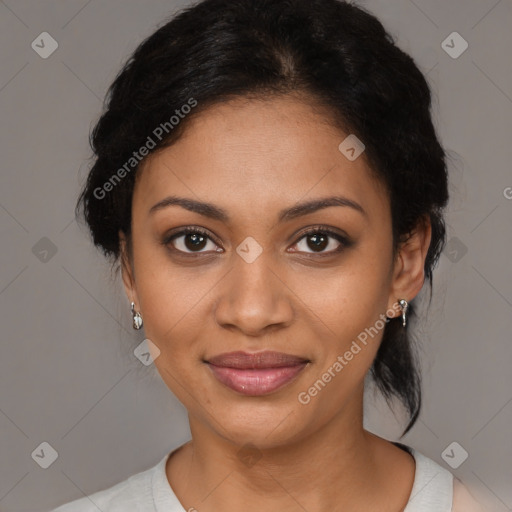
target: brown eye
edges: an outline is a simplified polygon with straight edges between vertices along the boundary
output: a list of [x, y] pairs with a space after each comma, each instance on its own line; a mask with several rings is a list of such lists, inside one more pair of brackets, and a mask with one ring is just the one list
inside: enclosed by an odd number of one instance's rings
[[309, 248], [316, 252], [320, 252], [324, 250], [329, 244], [329, 237], [321, 233], [317, 233], [306, 236], [307, 244]]
[[185, 253], [195, 253], [208, 252], [212, 250], [217, 252], [217, 246], [206, 233], [196, 228], [192, 229], [186, 229], [171, 236], [171, 237], [164, 241], [165, 245], [171, 244], [177, 251]]
[[298, 248], [293, 252], [303, 252], [309, 254], [323, 254], [340, 252], [344, 248], [350, 245], [347, 239], [338, 233], [327, 229], [321, 229], [315, 228], [306, 232], [295, 245]]

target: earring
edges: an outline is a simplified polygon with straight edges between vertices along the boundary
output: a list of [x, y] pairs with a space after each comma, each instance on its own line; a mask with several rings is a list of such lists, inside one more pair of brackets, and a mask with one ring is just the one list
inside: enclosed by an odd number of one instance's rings
[[402, 322], [403, 326], [406, 326], [406, 317], [408, 306], [408, 302], [404, 299], [400, 299], [399, 302], [402, 312]]
[[135, 303], [131, 301], [131, 310], [133, 317], [133, 321], [132, 325], [133, 329], [138, 330], [142, 328], [143, 322], [140, 312], [136, 312], [135, 309]]

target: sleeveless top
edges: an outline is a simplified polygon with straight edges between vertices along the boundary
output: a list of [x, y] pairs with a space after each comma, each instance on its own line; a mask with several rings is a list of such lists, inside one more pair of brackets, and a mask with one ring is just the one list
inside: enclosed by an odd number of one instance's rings
[[[155, 466], [131, 476], [125, 480], [109, 488], [70, 502], [56, 508], [52, 512], [112, 512], [125, 512], [129, 511], [146, 512], [187, 512], [178, 499], [168, 481], [166, 474], [166, 461], [179, 447], [165, 455]], [[409, 500], [403, 512], [451, 512], [453, 496], [453, 474], [434, 461], [408, 446], [395, 442], [394, 444], [412, 455], [416, 462], [415, 477]]]

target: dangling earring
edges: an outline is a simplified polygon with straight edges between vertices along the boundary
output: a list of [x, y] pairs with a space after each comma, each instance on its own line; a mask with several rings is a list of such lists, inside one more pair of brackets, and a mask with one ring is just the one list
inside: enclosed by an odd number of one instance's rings
[[402, 312], [402, 323], [405, 328], [406, 325], [406, 318], [408, 306], [408, 302], [404, 299], [400, 299], [399, 302]]
[[138, 330], [142, 328], [143, 322], [140, 312], [136, 312], [135, 309], [135, 303], [131, 301], [131, 310], [133, 317], [133, 321], [132, 325], [133, 329]]

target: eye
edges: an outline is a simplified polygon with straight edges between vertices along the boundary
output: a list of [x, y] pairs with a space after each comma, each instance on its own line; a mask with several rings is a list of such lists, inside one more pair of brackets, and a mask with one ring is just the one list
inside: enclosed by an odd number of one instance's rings
[[[350, 245], [349, 240], [344, 236], [328, 228], [318, 227], [312, 227], [301, 234], [303, 235], [295, 245], [299, 248], [291, 252], [304, 252], [310, 254], [329, 254], [341, 252], [342, 250]], [[307, 251], [308, 247], [311, 251]]]
[[[352, 242], [345, 236], [329, 228], [320, 226], [315, 226], [303, 231], [301, 236], [294, 246], [298, 247], [291, 252], [301, 252], [309, 254], [331, 254], [338, 253], [350, 246]], [[180, 231], [165, 237], [162, 243], [165, 247], [171, 245], [174, 251], [184, 254], [197, 254], [223, 251], [212, 239], [207, 231], [196, 227], [186, 227]]]
[[213, 241], [207, 232], [199, 228], [187, 227], [179, 232], [165, 238], [163, 244], [167, 247], [170, 243], [176, 251], [188, 254], [207, 252], [213, 251], [221, 253], [222, 249], [216, 249], [217, 245]]

